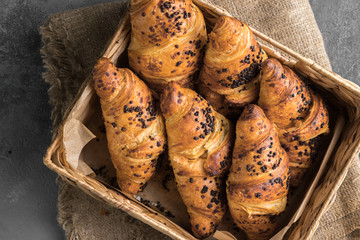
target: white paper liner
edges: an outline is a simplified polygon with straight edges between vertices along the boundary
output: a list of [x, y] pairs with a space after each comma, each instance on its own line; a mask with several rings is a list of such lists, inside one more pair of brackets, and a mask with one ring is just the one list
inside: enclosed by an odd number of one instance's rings
[[96, 136], [78, 120], [73, 118], [66, 122], [64, 129], [63, 141], [65, 152], [66, 159], [70, 166], [74, 169], [84, 174], [85, 175], [89, 175], [95, 173], [91, 169], [80, 157], [82, 151], [85, 145]]

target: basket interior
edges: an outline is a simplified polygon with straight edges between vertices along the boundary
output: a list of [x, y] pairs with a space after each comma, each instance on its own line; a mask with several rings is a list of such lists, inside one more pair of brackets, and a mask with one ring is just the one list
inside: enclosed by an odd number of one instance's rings
[[[91, 86], [89, 77], [79, 92], [73, 105], [69, 109], [57, 135], [48, 151], [44, 161], [47, 166], [93, 196], [104, 201], [113, 206], [122, 209], [159, 230], [177, 239], [186, 239], [193, 238], [189, 235], [190, 229], [186, 208], [182, 202], [174, 182], [174, 177], [165, 154], [158, 168], [157, 175], [152, 178], [144, 192], [135, 198], [123, 193], [116, 188], [116, 180], [115, 171], [109, 156], [99, 100]], [[264, 48], [268, 55], [277, 59], [294, 70], [309, 82], [327, 101], [330, 112], [330, 126], [332, 130], [336, 124], [336, 117], [341, 114], [346, 120], [347, 124], [333, 152], [324, 175], [319, 182], [307, 207], [299, 220], [288, 233], [288, 237], [299, 236], [306, 237], [314, 231], [314, 222], [318, 221], [341, 183], [352, 160], [359, 153], [360, 130], [359, 132], [360, 120], [359, 116], [360, 108], [356, 103], [357, 99], [360, 105], [360, 99], [358, 95], [359, 87], [345, 84], [346, 80], [340, 81], [338, 76], [331, 78], [308, 65], [301, 57], [290, 59], [283, 56], [276, 50], [266, 46], [273, 46], [270, 40]], [[94, 171], [95, 175], [85, 176], [71, 169], [64, 156], [64, 148], [62, 142], [62, 132], [64, 124], [71, 118], [75, 118], [81, 121], [96, 137], [83, 148], [80, 157]], [[291, 193], [289, 199], [289, 206], [281, 219], [284, 227], [301, 202], [309, 185], [316, 174], [332, 134], [329, 134], [324, 140], [318, 160], [312, 169], [307, 175], [307, 182]], [[128, 67], [126, 48], [128, 44], [129, 34], [124, 37], [121, 33], [130, 25], [125, 20], [115, 35], [104, 54], [111, 58], [118, 67]], [[209, 30], [213, 27], [216, 17], [226, 13], [201, 1], [195, 1], [203, 12]], [[239, 239], [243, 239], [245, 235], [234, 226], [230, 216], [226, 215], [219, 229], [228, 231]], [[85, 102], [82, 97], [85, 90], [89, 91], [89, 96]], [[257, 37], [261, 36], [254, 32]], [[122, 46], [120, 51], [119, 44]]]

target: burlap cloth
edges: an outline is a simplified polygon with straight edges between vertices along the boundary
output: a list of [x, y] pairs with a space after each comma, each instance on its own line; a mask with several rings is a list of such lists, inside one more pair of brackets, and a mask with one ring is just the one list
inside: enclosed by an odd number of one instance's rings
[[[116, 2], [56, 14], [50, 17], [41, 29], [43, 45], [41, 52], [43, 56], [45, 67], [44, 80], [50, 84], [49, 94], [50, 102], [54, 108], [52, 115], [55, 129], [59, 123], [66, 108], [71, 103], [81, 84], [89, 73], [107, 41], [112, 35], [127, 8], [127, 3]], [[324, 67], [332, 69], [325, 50], [322, 37], [317, 25], [310, 5], [307, 0], [213, 0], [212, 2], [226, 9], [234, 16], [246, 22], [257, 29], [307, 57], [311, 58]], [[58, 207], [59, 211], [58, 220], [64, 229], [68, 239], [164, 239], [166, 236], [130, 216], [121, 210], [115, 209], [93, 199], [79, 190], [59, 179], [60, 189]], [[313, 239], [360, 239], [360, 162], [357, 160], [350, 169], [346, 178], [338, 192], [333, 205], [322, 218]]]

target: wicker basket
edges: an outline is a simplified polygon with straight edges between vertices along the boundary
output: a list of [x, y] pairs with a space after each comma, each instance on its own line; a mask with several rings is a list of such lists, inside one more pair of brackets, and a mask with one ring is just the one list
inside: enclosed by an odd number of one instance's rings
[[[342, 131], [336, 146], [328, 161], [327, 165], [322, 165], [323, 170], [327, 169], [322, 176], [318, 174], [313, 183], [313, 191], [308, 200], [304, 203], [305, 207], [301, 213], [295, 220], [298, 219], [290, 228], [288, 227], [283, 230], [286, 239], [310, 239], [317, 227], [321, 217], [331, 204], [339, 187], [344, 179], [351, 164], [358, 155], [360, 148], [360, 87], [353, 83], [340, 77], [340, 76], [321, 67], [311, 60], [304, 57], [254, 29], [252, 29], [256, 37], [261, 40], [262, 46], [269, 56], [277, 59], [283, 64], [288, 66], [300, 74], [324, 89], [332, 97], [338, 108], [347, 109], [343, 113], [347, 123]], [[84, 123], [91, 112], [87, 109], [86, 105], [98, 100], [88, 77], [84, 82], [73, 103], [67, 111], [59, 128], [54, 134], [53, 140], [44, 158], [45, 165], [73, 185], [95, 198], [105, 202], [114, 207], [124, 210], [132, 216], [150, 225], [160, 231], [175, 239], [195, 239], [190, 233], [161, 214], [137, 201], [133, 197], [103, 183], [92, 176], [88, 176], [73, 170], [68, 163], [64, 152], [63, 133], [65, 123], [71, 119], [76, 119]], [[127, 66], [126, 49], [129, 41], [130, 29], [129, 17], [127, 14], [102, 56], [109, 58], [119, 66]], [[228, 12], [203, 0], [192, 0], [203, 12], [208, 28], [212, 29], [218, 16], [223, 15], [229, 16]]]

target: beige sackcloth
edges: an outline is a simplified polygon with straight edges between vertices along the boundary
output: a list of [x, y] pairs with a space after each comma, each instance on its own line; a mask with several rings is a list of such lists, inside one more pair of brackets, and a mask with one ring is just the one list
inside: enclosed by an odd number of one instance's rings
[[[72, 101], [80, 86], [90, 72], [106, 43], [112, 36], [124, 13], [128, 8], [128, 1], [100, 5], [59, 13], [51, 16], [41, 29], [43, 45], [41, 51], [44, 61], [46, 71], [43, 75], [46, 82], [50, 84], [49, 92], [50, 104], [54, 107], [52, 115], [55, 129], [61, 120], [65, 110]], [[326, 68], [331, 69], [328, 57], [325, 50], [322, 37], [317, 25], [310, 4], [307, 0], [213, 0], [211, 2], [227, 10], [234, 16], [296, 51], [313, 60]], [[145, 224], [133, 218], [123, 211], [113, 208], [88, 196], [80, 190], [66, 183], [62, 180], [58, 180], [60, 187], [58, 202], [58, 220], [65, 231], [67, 239], [127, 239], [169, 239], [165, 235]], [[333, 205], [323, 216], [313, 239], [360, 239], [360, 161], [356, 160], [339, 190]]]

